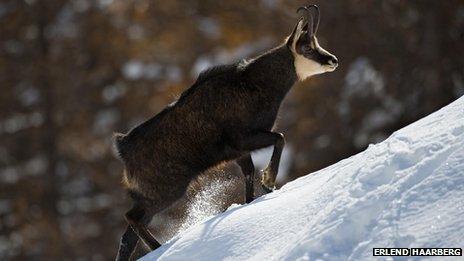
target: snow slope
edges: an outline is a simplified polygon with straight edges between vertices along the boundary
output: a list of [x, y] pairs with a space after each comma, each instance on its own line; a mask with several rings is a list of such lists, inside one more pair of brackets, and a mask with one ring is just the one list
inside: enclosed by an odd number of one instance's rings
[[349, 260], [372, 259], [372, 247], [464, 247], [464, 96], [440, 110], [396, 132], [383, 142], [368, 147], [365, 151], [324, 169], [288, 183], [279, 190], [259, 198], [247, 205], [231, 207], [225, 212], [192, 227], [153, 252], [145, 256], [142, 260], [246, 260], [314, 260], [320, 258], [326, 260]]

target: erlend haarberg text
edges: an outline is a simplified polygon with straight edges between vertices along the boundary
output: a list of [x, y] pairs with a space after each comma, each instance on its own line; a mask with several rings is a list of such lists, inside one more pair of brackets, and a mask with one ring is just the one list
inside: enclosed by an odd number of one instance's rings
[[376, 256], [462, 256], [462, 248], [373, 248], [373, 255]]

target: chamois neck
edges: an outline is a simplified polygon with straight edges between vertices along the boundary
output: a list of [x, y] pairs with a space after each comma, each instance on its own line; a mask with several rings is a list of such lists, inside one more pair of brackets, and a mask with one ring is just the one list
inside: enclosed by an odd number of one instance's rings
[[252, 60], [246, 66], [245, 72], [248, 80], [252, 83], [253, 87], [261, 89], [264, 91], [268, 90], [276, 95], [284, 96], [296, 82], [297, 78], [296, 72], [294, 66], [294, 58], [289, 48], [284, 44], [275, 48], [274, 48]]

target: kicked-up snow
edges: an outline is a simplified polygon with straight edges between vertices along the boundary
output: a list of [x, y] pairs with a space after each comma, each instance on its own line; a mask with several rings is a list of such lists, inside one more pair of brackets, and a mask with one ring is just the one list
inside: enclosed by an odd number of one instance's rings
[[373, 247], [464, 247], [464, 96], [440, 110], [396, 132], [383, 142], [370, 146], [364, 151], [324, 169], [293, 181], [274, 192], [261, 197], [247, 205], [233, 206], [224, 212], [190, 228], [155, 251], [145, 256], [143, 260], [329, 260], [356, 260], [373, 259]]

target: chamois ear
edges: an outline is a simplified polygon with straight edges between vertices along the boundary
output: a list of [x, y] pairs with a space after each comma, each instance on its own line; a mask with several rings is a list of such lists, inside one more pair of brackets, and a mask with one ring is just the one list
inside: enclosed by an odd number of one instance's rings
[[295, 26], [291, 34], [287, 39], [286, 45], [293, 51], [295, 51], [295, 47], [296, 43], [300, 37], [304, 32], [304, 27], [306, 23], [305, 19], [303, 17], [299, 19], [299, 20]]

